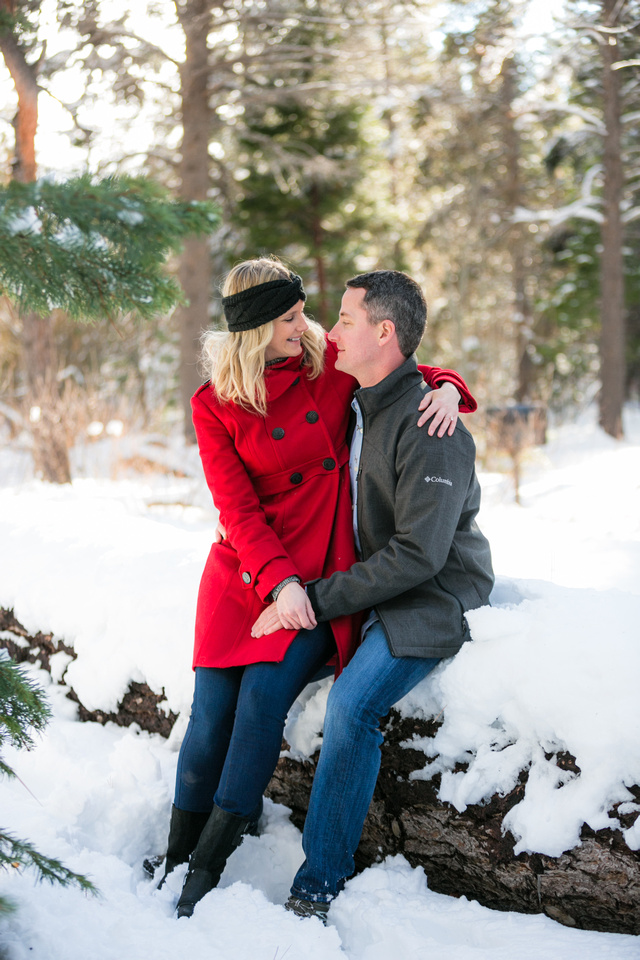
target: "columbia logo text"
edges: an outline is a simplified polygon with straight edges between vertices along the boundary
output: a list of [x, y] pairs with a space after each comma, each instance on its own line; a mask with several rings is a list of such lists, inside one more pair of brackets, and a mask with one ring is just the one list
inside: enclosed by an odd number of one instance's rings
[[441, 483], [451, 486], [453, 485], [451, 480], [445, 478], [433, 476], [430, 477], [428, 476], [424, 478], [426, 482]]

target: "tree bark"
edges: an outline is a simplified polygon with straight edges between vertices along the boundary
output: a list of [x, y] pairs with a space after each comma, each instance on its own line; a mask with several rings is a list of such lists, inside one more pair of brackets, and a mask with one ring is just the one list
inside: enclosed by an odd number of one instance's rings
[[[183, 137], [181, 151], [180, 175], [181, 179], [180, 194], [184, 200], [206, 200], [209, 187], [209, 160], [208, 147], [212, 121], [208, 89], [209, 67], [208, 31], [212, 6], [211, 0], [176, 0], [176, 10], [185, 36], [186, 50], [185, 61], [181, 68], [181, 85]], [[192, 422], [190, 400], [201, 381], [198, 371], [198, 363], [200, 336], [209, 323], [209, 309], [212, 275], [208, 238], [190, 238], [185, 242], [179, 269], [179, 278], [188, 302], [179, 307], [177, 313], [180, 329], [180, 380], [181, 396], [184, 412], [184, 435], [191, 442], [195, 442], [195, 434]]]
[[[604, 33], [600, 44], [603, 72], [604, 119], [606, 129], [603, 162], [603, 221], [601, 229], [602, 249], [600, 274], [601, 280], [601, 325], [600, 348], [601, 382], [600, 407], [600, 424], [605, 431], [615, 438], [623, 437], [622, 418], [625, 384], [625, 338], [623, 240], [623, 228], [621, 214], [621, 202], [623, 187], [623, 170], [621, 152], [621, 133], [620, 74], [611, 67], [619, 58], [616, 36]], [[604, 27], [615, 27], [619, 5], [616, 0], [603, 0]]]
[[[27, 62], [24, 53], [13, 34], [8, 31], [0, 33], [0, 50], [13, 80], [18, 98], [18, 108], [13, 122], [15, 133], [15, 147], [12, 168], [13, 179], [22, 182], [32, 182], [36, 177], [35, 140], [38, 118], [38, 92], [36, 68]], [[0, 8], [13, 17], [16, 13], [14, 0], [0, 0]]]

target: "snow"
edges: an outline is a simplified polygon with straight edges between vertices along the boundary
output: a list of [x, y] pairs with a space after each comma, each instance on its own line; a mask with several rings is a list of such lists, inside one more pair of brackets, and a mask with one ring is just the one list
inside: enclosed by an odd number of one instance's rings
[[[553, 226], [557, 226], [572, 218], [585, 219], [601, 224], [604, 220], [604, 216], [598, 208], [602, 202], [600, 197], [593, 193], [594, 182], [602, 174], [602, 166], [595, 163], [583, 176], [580, 191], [581, 195], [579, 199], [565, 206], [547, 210], [531, 211], [521, 207], [516, 208], [512, 222], [519, 223], [542, 221], [548, 222]], [[604, 128], [595, 131], [604, 134]], [[577, 111], [584, 114], [586, 111]], [[579, 132], [577, 136], [583, 136]]]
[[128, 226], [137, 226], [144, 222], [144, 215], [139, 210], [129, 209], [121, 211], [117, 214], [118, 218]]
[[10, 220], [7, 226], [7, 230], [9, 234], [14, 235], [20, 233], [27, 233], [40, 234], [42, 231], [42, 223], [35, 208], [30, 206], [24, 209], [24, 211]]
[[[432, 893], [423, 871], [395, 856], [352, 879], [331, 909], [329, 927], [289, 915], [281, 908], [302, 855], [301, 838], [282, 807], [267, 801], [260, 838], [247, 838], [230, 860], [220, 886], [199, 904], [192, 919], [176, 921], [173, 912], [185, 868], [179, 868], [160, 892], [142, 875], [141, 859], [164, 848], [178, 749], [188, 713], [193, 684], [190, 663], [196, 591], [216, 520], [201, 483], [194, 482], [193, 460], [184, 455], [187, 478], [152, 476], [106, 481], [113, 465], [104, 450], [131, 453], [125, 436], [99, 439], [101, 456], [78, 455], [77, 463], [110, 468], [61, 488], [24, 479], [24, 457], [0, 456], [0, 538], [0, 600], [30, 629], [51, 630], [77, 650], [77, 661], [59, 653], [52, 660], [53, 681], [43, 670], [33, 670], [50, 697], [55, 717], [31, 753], [5, 751], [21, 780], [0, 782], [3, 826], [76, 871], [89, 874], [100, 890], [100, 898], [36, 882], [31, 871], [0, 873], [0, 896], [11, 896], [19, 910], [0, 924], [0, 955], [8, 960], [110, 960], [176, 957], [187, 952], [195, 960], [390, 959], [394, 957], [472, 960], [555, 957], [579, 960], [639, 957], [639, 938], [566, 929], [546, 917], [493, 912], [475, 903]], [[582, 823], [620, 828], [611, 805], [622, 802], [621, 813], [638, 809], [627, 787], [640, 782], [637, 625], [640, 612], [640, 410], [625, 411], [627, 439], [617, 443], [601, 433], [589, 418], [561, 429], [526, 465], [520, 506], [514, 505], [508, 478], [484, 474], [481, 525], [491, 542], [498, 577], [493, 606], [469, 615], [473, 640], [400, 703], [400, 712], [443, 717], [435, 741], [411, 742], [425, 751], [425, 777], [442, 770], [441, 796], [460, 809], [511, 786], [522, 769], [530, 769], [525, 795], [504, 824], [518, 839], [518, 849], [557, 855], [576, 843]], [[73, 686], [88, 709], [113, 710], [133, 679], [165, 691], [167, 707], [181, 714], [169, 741], [133, 728], [77, 723], [75, 707], [56, 680]], [[310, 685], [291, 712], [286, 733], [293, 756], [304, 757], [317, 748], [330, 680]], [[581, 775], [557, 768], [552, 754], [565, 750], [575, 755]], [[631, 850], [640, 848], [640, 821], [622, 833]]]

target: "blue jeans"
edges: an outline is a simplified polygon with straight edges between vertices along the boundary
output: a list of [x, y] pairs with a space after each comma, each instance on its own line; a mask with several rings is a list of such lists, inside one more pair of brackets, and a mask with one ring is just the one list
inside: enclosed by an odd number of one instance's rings
[[229, 813], [252, 820], [261, 809], [262, 797], [278, 761], [286, 716], [291, 706], [304, 687], [335, 652], [333, 634], [328, 623], [321, 623], [313, 630], [300, 632], [293, 641], [281, 662], [261, 662], [238, 667], [220, 668], [196, 667], [195, 688], [191, 716], [179, 755], [174, 803], [180, 809], [195, 812], [210, 812], [214, 803]]
[[390, 653], [382, 625], [377, 621], [367, 631], [364, 641], [349, 664], [333, 686], [328, 699], [322, 744], [303, 834], [303, 847], [306, 859], [296, 875], [291, 890], [292, 894], [310, 900], [328, 902], [336, 896], [354, 871], [354, 858], [379, 772], [383, 736], [379, 728], [380, 721], [392, 707], [436, 666], [439, 660], [408, 657], [394, 658]]

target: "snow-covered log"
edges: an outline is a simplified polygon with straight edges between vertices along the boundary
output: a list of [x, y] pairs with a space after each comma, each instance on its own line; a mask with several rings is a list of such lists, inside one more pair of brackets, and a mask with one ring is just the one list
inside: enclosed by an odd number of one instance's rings
[[[424, 867], [431, 890], [458, 897], [465, 896], [493, 909], [533, 914], [542, 913], [568, 926], [605, 932], [640, 934], [640, 851], [629, 849], [620, 829], [593, 829], [583, 824], [579, 843], [558, 856], [515, 851], [515, 839], [504, 827], [505, 817], [523, 800], [528, 775], [521, 773], [512, 789], [495, 794], [479, 803], [468, 803], [462, 812], [440, 797], [441, 774], [429, 780], [421, 779], [429, 749], [443, 723], [408, 715], [405, 708], [402, 715], [394, 709], [386, 723], [380, 775], [356, 858], [358, 870], [400, 853], [414, 866]], [[162, 709], [163, 692], [154, 693], [146, 683], [131, 682], [116, 711], [87, 710], [72, 688], [67, 695], [78, 704], [78, 719], [127, 726], [134, 723], [144, 730], [168, 736], [177, 715]], [[14, 659], [38, 664], [59, 680], [76, 653], [49, 633], [30, 634], [9, 611], [0, 609], [0, 643]], [[296, 747], [284, 751], [268, 790], [268, 797], [290, 808], [293, 822], [303, 828], [318, 752], [309, 759]], [[615, 803], [611, 811], [622, 829], [629, 830], [640, 814], [640, 785], [628, 788], [636, 802]], [[566, 751], [544, 756], [559, 769], [559, 788], [581, 774], [574, 758]], [[316, 720], [307, 703], [307, 731]], [[467, 769], [465, 764], [457, 764], [454, 773]], [[323, 700], [320, 689], [315, 699]]]
[[[91, 721], [103, 724], [112, 722], [120, 726], [129, 726], [136, 723], [141, 729], [168, 737], [178, 715], [165, 708], [164, 690], [155, 694], [146, 682], [131, 681], [127, 691], [114, 711], [103, 709], [88, 710], [71, 686], [66, 696], [78, 705], [78, 720], [85, 722]], [[49, 633], [38, 632], [32, 635], [17, 619], [12, 611], [0, 607], [0, 649], [4, 649], [12, 659], [19, 663], [32, 663], [49, 672], [56, 681], [61, 682], [67, 666], [78, 657], [74, 649]]]
[[[593, 831], [584, 824], [579, 844], [558, 857], [514, 852], [515, 839], [502, 829], [507, 812], [522, 800], [526, 779], [523, 774], [514, 789], [504, 796], [495, 795], [486, 803], [469, 805], [463, 813], [438, 797], [439, 776], [429, 782], [409, 777], [424, 766], [424, 753], [401, 745], [416, 737], [432, 739], [437, 729], [435, 722], [403, 717], [393, 710], [386, 724], [381, 771], [356, 858], [358, 870], [399, 852], [414, 866], [423, 866], [431, 890], [458, 897], [463, 896], [497, 910], [544, 914], [568, 926], [597, 931], [640, 934], [640, 852], [629, 849], [619, 832], [608, 829]], [[286, 757], [281, 758], [267, 795], [291, 808], [294, 824], [303, 827], [317, 756], [310, 761]], [[559, 767], [570, 770], [576, 763], [568, 754], [553, 757]], [[628, 825], [639, 815], [635, 812], [618, 816]], [[640, 802], [640, 786], [630, 790]]]

